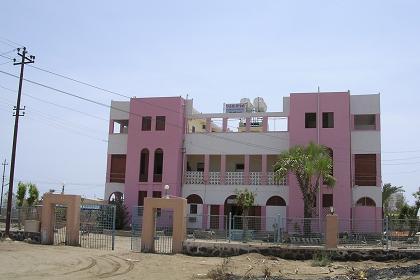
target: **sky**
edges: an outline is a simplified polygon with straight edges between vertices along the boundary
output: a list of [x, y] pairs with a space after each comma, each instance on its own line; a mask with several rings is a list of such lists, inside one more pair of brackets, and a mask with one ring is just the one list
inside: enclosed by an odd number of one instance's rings
[[[313, 92], [319, 86], [321, 91], [349, 91], [353, 94], [381, 93], [382, 154], [382, 182], [405, 187], [407, 199], [412, 202], [411, 194], [420, 187], [420, 127], [416, 122], [420, 97], [417, 91], [420, 87], [420, 30], [420, 1], [347, 1], [343, 0], [321, 1], [166, 1], [43, 1], [3, 0], [0, 12], [0, 54], [16, 58], [16, 52], [8, 52], [23, 44], [36, 59], [34, 65], [129, 96], [143, 97], [160, 96], [188, 96], [194, 99], [195, 108], [203, 112], [221, 112], [225, 103], [234, 103], [245, 97], [252, 99], [258, 96], [265, 98], [269, 111], [282, 111], [282, 98], [292, 92]], [[89, 103], [25, 82], [23, 86], [22, 106], [26, 106], [26, 115], [20, 119], [15, 179], [35, 182], [42, 193], [51, 189], [60, 190], [64, 183], [66, 193], [82, 194], [87, 197], [103, 197], [105, 179], [109, 109]], [[12, 116], [12, 109], [16, 99], [18, 79], [0, 73], [0, 160], [10, 160], [14, 120]], [[125, 98], [109, 94], [26, 66], [25, 78], [108, 104], [113, 100], [125, 100]], [[0, 70], [19, 75], [19, 66], [13, 66], [8, 59], [0, 57]], [[59, 107], [51, 103], [81, 111], [83, 114]]]

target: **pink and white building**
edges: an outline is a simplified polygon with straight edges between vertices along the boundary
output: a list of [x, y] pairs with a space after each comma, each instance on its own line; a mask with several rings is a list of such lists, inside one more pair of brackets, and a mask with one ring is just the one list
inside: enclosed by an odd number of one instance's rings
[[[312, 141], [328, 148], [333, 159], [333, 175], [338, 181], [333, 189], [323, 186], [314, 209], [314, 216], [325, 215], [332, 205], [341, 220], [377, 220], [382, 219], [381, 196], [380, 94], [364, 95], [352, 95], [348, 92], [319, 92], [313, 93], [293, 93], [279, 101], [284, 109], [280, 112], [268, 112], [264, 103], [251, 104], [244, 99], [241, 105], [225, 105], [239, 110], [225, 110], [221, 113], [198, 113], [193, 107], [193, 100], [180, 97], [134, 98], [126, 102], [113, 101], [110, 117], [107, 172], [106, 176], [105, 199], [109, 199], [114, 194], [123, 194], [125, 203], [131, 212], [132, 207], [143, 205], [144, 197], [160, 197], [165, 195], [164, 185], [170, 185], [169, 194], [187, 198], [191, 215], [197, 215], [196, 219], [189, 220], [189, 227], [206, 228], [221, 228], [224, 222], [218, 215], [239, 214], [235, 206], [235, 190], [248, 188], [256, 193], [256, 205], [250, 212], [252, 216], [294, 218], [303, 217], [303, 203], [300, 191], [293, 174], [278, 184], [274, 181], [273, 166], [280, 153], [295, 145], [305, 145]], [[269, 231], [272, 227], [272, 219], [267, 218], [263, 226]]]

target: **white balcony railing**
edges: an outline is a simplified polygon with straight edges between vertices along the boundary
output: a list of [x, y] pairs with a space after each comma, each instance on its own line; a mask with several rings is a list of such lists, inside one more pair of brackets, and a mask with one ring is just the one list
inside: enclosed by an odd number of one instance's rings
[[261, 184], [262, 172], [250, 172], [249, 175], [250, 181], [250, 185], [259, 185]]
[[204, 173], [200, 171], [186, 171], [185, 174], [185, 183], [188, 184], [204, 184], [204, 177], [203, 175]]
[[215, 185], [219, 185], [220, 183], [220, 172], [209, 172], [209, 184]]
[[270, 185], [287, 185], [287, 179], [286, 177], [281, 180], [280, 181], [276, 183], [275, 178], [274, 180], [275, 175], [274, 177], [274, 172], [267, 172], [267, 184]]
[[225, 183], [228, 185], [243, 185], [244, 183], [244, 172], [226, 172], [225, 175]]

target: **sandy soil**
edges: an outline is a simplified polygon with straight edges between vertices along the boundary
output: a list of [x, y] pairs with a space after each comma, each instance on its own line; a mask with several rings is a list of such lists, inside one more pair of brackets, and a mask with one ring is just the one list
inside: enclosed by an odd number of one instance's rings
[[[115, 251], [105, 251], [65, 246], [53, 246], [35, 245], [13, 241], [0, 241], [0, 279], [143, 279], [207, 279], [203, 276], [211, 269], [222, 263], [222, 258], [191, 257], [183, 255], [165, 255], [134, 253], [127, 250], [128, 241], [122, 237], [117, 243], [124, 246], [117, 247]], [[273, 275], [277, 276], [281, 275], [296, 279], [312, 279], [323, 276], [329, 276], [343, 274], [350, 268], [363, 269], [373, 267], [382, 268], [399, 265], [406, 266], [412, 265], [419, 262], [411, 261], [402, 263], [392, 262], [387, 263], [369, 262], [351, 262], [341, 263], [335, 262], [324, 268], [311, 266], [312, 261], [292, 261], [265, 257], [258, 254], [249, 254], [231, 258], [231, 266], [234, 273], [244, 275], [247, 271], [254, 275], [262, 275], [263, 267], [269, 267]]]

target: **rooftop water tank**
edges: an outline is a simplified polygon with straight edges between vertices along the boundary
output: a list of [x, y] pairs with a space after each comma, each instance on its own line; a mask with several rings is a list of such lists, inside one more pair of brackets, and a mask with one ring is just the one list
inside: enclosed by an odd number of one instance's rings
[[253, 102], [254, 107], [256, 112], [266, 112], [267, 110], [267, 106], [263, 98], [261, 97], [256, 97]]
[[253, 108], [253, 106], [249, 98], [242, 98], [240, 101], [241, 104], [246, 104], [246, 112], [252, 112]]

